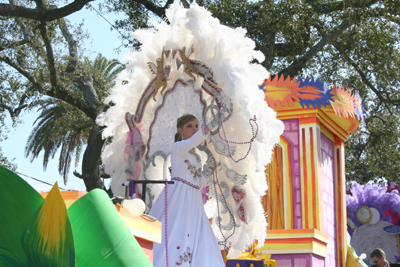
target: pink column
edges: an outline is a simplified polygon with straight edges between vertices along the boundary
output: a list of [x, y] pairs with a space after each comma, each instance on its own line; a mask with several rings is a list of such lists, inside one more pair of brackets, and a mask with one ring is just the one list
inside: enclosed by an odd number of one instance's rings
[[329, 242], [327, 246], [327, 257], [325, 261], [325, 267], [336, 267], [336, 235], [335, 212], [335, 195], [334, 172], [334, 146], [333, 141], [328, 138], [323, 134], [321, 132], [321, 153], [322, 189], [323, 215], [324, 220], [323, 223], [324, 227], [323, 228], [325, 234], [329, 235]]
[[292, 176], [293, 192], [294, 225], [294, 229], [302, 229], [302, 221], [301, 190], [300, 161], [299, 138], [299, 119], [290, 119], [288, 120], [284, 120], [285, 129], [283, 135], [285, 139], [289, 141], [291, 149]]

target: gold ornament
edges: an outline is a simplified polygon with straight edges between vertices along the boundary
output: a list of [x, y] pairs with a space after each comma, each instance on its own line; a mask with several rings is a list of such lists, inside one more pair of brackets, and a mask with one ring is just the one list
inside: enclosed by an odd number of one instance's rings
[[161, 58], [158, 58], [156, 61], [156, 65], [151, 62], [148, 62], [148, 65], [152, 73], [157, 75], [156, 78], [155, 86], [153, 96], [153, 100], [156, 101], [156, 99], [155, 97], [158, 92], [159, 88], [162, 87], [161, 94], [163, 93], [167, 86], [167, 81], [165, 77], [164, 79], [164, 52], [161, 52]]

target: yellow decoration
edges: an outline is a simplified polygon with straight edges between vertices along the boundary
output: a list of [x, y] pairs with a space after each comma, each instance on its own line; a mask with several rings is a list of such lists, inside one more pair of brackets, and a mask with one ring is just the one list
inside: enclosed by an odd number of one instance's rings
[[196, 77], [192, 74], [196, 74], [198, 77], [198, 72], [194, 68], [189, 60], [190, 55], [194, 52], [194, 48], [192, 47], [189, 49], [188, 54], [186, 57], [185, 52], [186, 47], [183, 47], [183, 49], [178, 49], [182, 62], [182, 64], [184, 64], [186, 66], [185, 71], [186, 74], [194, 79], [194, 81], [196, 81]]
[[348, 246], [347, 253], [346, 267], [367, 267], [363, 260], [356, 256], [355, 250], [352, 247]]
[[167, 82], [165, 78], [164, 80], [164, 52], [162, 52], [161, 57], [162, 58], [158, 58], [156, 61], [157, 66], [150, 62], [147, 63], [152, 73], [157, 75], [155, 84], [153, 96], [153, 100], [156, 101], [155, 97], [160, 87], [162, 87], [161, 94], [163, 93], [167, 86]]
[[264, 260], [264, 266], [271, 267], [277, 267], [277, 265], [276, 260], [274, 260], [270, 259], [271, 255], [269, 254], [262, 253], [260, 249], [255, 249], [256, 245], [256, 243], [253, 243], [251, 251], [249, 252], [242, 253], [237, 259], [248, 260]]
[[29, 255], [28, 260], [30, 266], [37, 266], [36, 262], [40, 262], [39, 266], [75, 266], [75, 248], [71, 225], [68, 212], [58, 187], [57, 181], [47, 196], [37, 214], [28, 225], [22, 238], [22, 242], [25, 250], [32, 251]]
[[274, 154], [271, 156], [273, 157], [271, 163], [267, 167], [265, 171], [267, 178], [267, 182], [269, 189], [264, 197], [263, 196], [262, 202], [267, 215], [268, 230], [285, 229], [284, 212], [284, 201], [283, 190], [284, 192], [283, 183], [283, 177], [282, 154], [282, 149], [279, 145], [274, 148]]

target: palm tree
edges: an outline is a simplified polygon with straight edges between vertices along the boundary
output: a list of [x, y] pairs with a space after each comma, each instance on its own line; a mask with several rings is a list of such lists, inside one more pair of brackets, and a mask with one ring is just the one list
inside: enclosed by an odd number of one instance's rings
[[[57, 151], [61, 148], [58, 166], [58, 171], [63, 178], [66, 185], [70, 168], [73, 157], [75, 159], [75, 165], [77, 165], [80, 159], [82, 149], [88, 141], [91, 131], [95, 129], [96, 125], [94, 120], [86, 115], [83, 111], [61, 100], [57, 99], [49, 98], [44, 103], [39, 110], [41, 112], [34, 123], [35, 126], [31, 132], [25, 148], [25, 156], [30, 158], [31, 163], [44, 150], [43, 161], [43, 166], [45, 170], [51, 157], [53, 159]], [[108, 95], [111, 88], [114, 85], [116, 76], [125, 68], [118, 60], [108, 60], [99, 53], [93, 62], [85, 57], [83, 64], [86, 72], [92, 75], [94, 87], [99, 100], [102, 101]], [[75, 94], [82, 94], [78, 85], [72, 89]]]

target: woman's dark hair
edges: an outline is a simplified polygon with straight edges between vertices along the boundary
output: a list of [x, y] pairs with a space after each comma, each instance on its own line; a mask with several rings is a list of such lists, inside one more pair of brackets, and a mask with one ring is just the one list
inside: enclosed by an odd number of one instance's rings
[[[186, 114], [177, 119], [177, 129], [182, 128], [187, 123], [195, 119], [197, 119], [196, 117], [190, 114]], [[175, 135], [175, 142], [180, 141], [182, 140], [182, 136], [179, 132], [179, 129]]]

